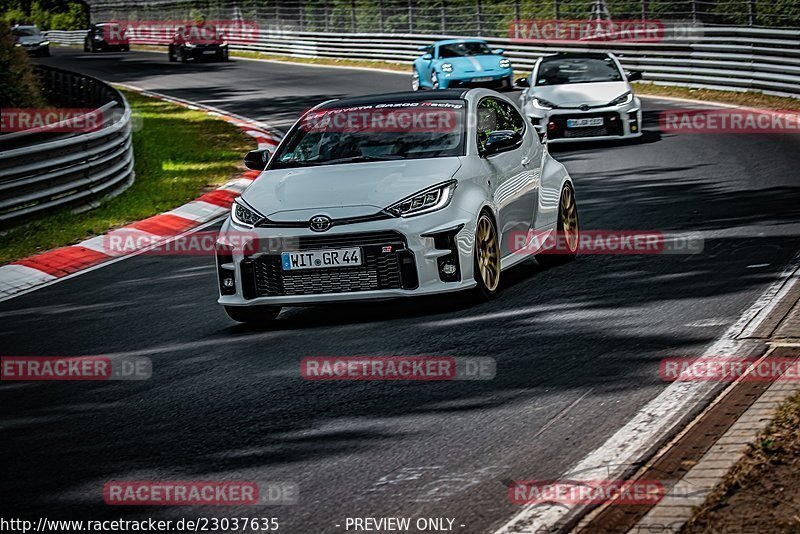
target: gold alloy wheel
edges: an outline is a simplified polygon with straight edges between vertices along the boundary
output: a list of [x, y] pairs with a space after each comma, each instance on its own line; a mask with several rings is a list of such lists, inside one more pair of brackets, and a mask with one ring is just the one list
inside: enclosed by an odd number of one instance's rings
[[476, 238], [477, 264], [482, 281], [488, 291], [493, 292], [496, 290], [499, 283], [500, 267], [500, 261], [498, 241], [496, 231], [491, 220], [486, 214], [482, 214], [478, 221], [476, 233]]
[[567, 245], [571, 254], [573, 254], [577, 251], [579, 235], [579, 225], [577, 207], [574, 199], [574, 195], [570, 187], [565, 187], [562, 196], [560, 206], [560, 216], [562, 223], [562, 228]]

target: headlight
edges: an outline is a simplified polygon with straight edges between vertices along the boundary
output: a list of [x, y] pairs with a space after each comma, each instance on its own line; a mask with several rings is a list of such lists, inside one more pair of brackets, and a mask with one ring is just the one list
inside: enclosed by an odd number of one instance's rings
[[453, 71], [453, 69], [452, 64], [448, 63], [445, 63], [441, 65], [441, 71], [449, 73]]
[[92, 37], [94, 38], [93, 39], [97, 41], [102, 41], [103, 39], [102, 35], [96, 35]]
[[557, 105], [551, 102], [541, 98], [535, 97], [533, 99], [533, 107], [540, 109], [552, 109], [557, 107]]
[[437, 185], [417, 193], [398, 202], [387, 208], [386, 211], [396, 216], [403, 217], [417, 215], [434, 211], [444, 208], [450, 203], [453, 192], [458, 184], [454, 179], [445, 183]]
[[265, 218], [261, 214], [235, 200], [232, 205], [231, 210], [231, 218], [234, 223], [240, 226], [244, 226], [249, 228], [253, 228], [257, 222]]
[[633, 98], [632, 92], [628, 91], [610, 102], [608, 106], [617, 106], [627, 104], [631, 102]]
[[504, 58], [500, 60], [500, 67], [506, 69], [511, 67], [511, 63], [509, 59], [505, 58]]
[[50, 42], [48, 41], [44, 41], [40, 43], [39, 42], [39, 46], [49, 46], [50, 44]]
[[186, 42], [188, 43], [184, 43], [184, 46], [187, 48], [191, 49], [196, 47], [196, 44]]
[[24, 46], [20, 43], [15, 43], [14, 47], [15, 46], [16, 47], [20, 47]]

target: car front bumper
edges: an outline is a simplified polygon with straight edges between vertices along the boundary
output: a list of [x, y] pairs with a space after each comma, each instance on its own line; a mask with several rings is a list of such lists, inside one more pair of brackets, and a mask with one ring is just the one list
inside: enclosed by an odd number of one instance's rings
[[[642, 136], [642, 118], [641, 103], [639, 99], [635, 97], [630, 103], [620, 106], [612, 106], [592, 108], [586, 110], [574, 109], [559, 109], [545, 110], [533, 107], [531, 103], [525, 106], [525, 112], [537, 131], [541, 134], [547, 132], [548, 143], [562, 143], [592, 141], [604, 141], [636, 138]], [[572, 128], [568, 126], [567, 120], [585, 118], [603, 119], [602, 125]]]
[[[219, 304], [233, 306], [268, 305], [309, 305], [343, 301], [376, 300], [427, 295], [467, 289], [476, 285], [473, 275], [473, 245], [475, 222], [473, 215], [453, 205], [439, 211], [414, 217], [389, 219], [336, 226], [325, 232], [314, 232], [307, 228], [238, 228], [228, 218], [218, 236], [216, 260], [218, 274]], [[348, 248], [361, 247], [364, 266], [283, 271], [280, 260], [280, 252]], [[255, 236], [259, 242], [258, 250], [226, 247], [225, 243], [234, 243], [238, 235]], [[457, 271], [452, 275], [442, 274], [445, 263], [455, 264]], [[233, 275], [233, 284], [224, 281]]]
[[451, 73], [440, 73], [440, 83], [444, 82], [446, 88], [467, 88], [480, 87], [494, 89], [509, 89], [513, 86], [512, 71], [509, 69], [498, 73], [486, 74], [475, 73], [473, 74]]

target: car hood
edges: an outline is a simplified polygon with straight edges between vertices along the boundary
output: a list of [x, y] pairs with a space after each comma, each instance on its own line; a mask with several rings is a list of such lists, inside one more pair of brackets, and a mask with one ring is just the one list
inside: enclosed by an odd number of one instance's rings
[[440, 64], [449, 63], [453, 66], [454, 71], [461, 72], [479, 72], [505, 70], [500, 67], [500, 62], [504, 56], [493, 54], [491, 55], [484, 55], [448, 58], [439, 60]]
[[315, 215], [326, 215], [334, 219], [370, 215], [428, 187], [452, 178], [461, 165], [459, 157], [449, 157], [346, 164], [339, 164], [264, 171], [242, 195], [243, 200], [267, 217], [276, 222], [293, 222], [306, 221]]
[[535, 86], [531, 88], [530, 95], [541, 98], [559, 106], [573, 105], [578, 106], [582, 104], [593, 105], [599, 105], [608, 103], [631, 89], [627, 82], [621, 81], [619, 82], [606, 82], [571, 84], [544, 86]]

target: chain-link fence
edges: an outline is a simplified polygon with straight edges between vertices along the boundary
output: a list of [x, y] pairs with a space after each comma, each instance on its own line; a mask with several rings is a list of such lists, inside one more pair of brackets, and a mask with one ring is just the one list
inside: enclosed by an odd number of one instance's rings
[[659, 20], [711, 25], [793, 28], [800, 28], [800, 0], [526, 0], [504, 1], [474, 0], [437, 0], [415, 1], [391, 0], [307, 0], [145, 0], [133, 3], [122, 0], [89, 0], [93, 21], [116, 19], [129, 20], [186, 20], [204, 16], [210, 20], [241, 19], [257, 23], [262, 28], [272, 28], [284, 31], [346, 33], [401, 33], [506, 37], [514, 20], [553, 19], [564, 20], [608, 19], [615, 20]]

